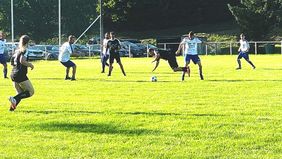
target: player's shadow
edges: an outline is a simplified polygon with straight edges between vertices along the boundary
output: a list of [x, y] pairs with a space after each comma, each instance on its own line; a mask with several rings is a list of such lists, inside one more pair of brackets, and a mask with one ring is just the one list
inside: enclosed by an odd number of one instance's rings
[[39, 81], [44, 80], [57, 80], [64, 81], [64, 78], [58, 78], [52, 77], [54, 78], [50, 77], [45, 78], [41, 77], [43, 78], [38, 77], [40, 78], [36, 77], [38, 78], [34, 77], [36, 78], [32, 78], [32, 80], [41, 80]]
[[104, 134], [118, 134], [131, 136], [132, 135], [149, 135], [147, 134], [153, 135], [151, 134], [156, 135], [160, 134], [160, 131], [144, 129], [143, 128], [127, 129], [123, 127], [125, 126], [119, 125], [121, 126], [116, 126], [112, 124], [94, 123], [43, 123], [38, 125], [33, 125], [32, 124], [31, 129], [41, 131], [45, 131], [62, 132], [66, 132], [85, 133]]

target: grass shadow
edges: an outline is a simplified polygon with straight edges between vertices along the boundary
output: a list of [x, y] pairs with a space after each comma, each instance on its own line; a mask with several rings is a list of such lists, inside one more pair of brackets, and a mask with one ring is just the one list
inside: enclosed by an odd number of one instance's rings
[[205, 81], [216, 82], [228, 82], [232, 83], [232, 82], [236, 83], [234, 82], [281, 82], [282, 80], [233, 80], [224, 79], [220, 80], [207, 80]]
[[41, 123], [43, 124], [35, 125], [31, 125], [30, 128], [34, 130], [41, 131], [61, 132], [65, 132], [84, 133], [105, 134], [129, 135], [127, 136], [135, 135], [141, 135], [156, 134], [154, 135], [160, 134], [160, 131], [144, 129], [134, 128], [136, 129], [124, 129], [122, 125], [120, 126], [116, 126], [112, 124], [108, 124], [96, 123], [95, 124], [89, 123]]

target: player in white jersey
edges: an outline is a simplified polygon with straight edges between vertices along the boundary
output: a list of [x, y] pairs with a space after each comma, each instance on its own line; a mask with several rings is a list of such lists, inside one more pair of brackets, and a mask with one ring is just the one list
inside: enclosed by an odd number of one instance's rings
[[103, 41], [103, 45], [102, 49], [103, 48], [102, 52], [101, 61], [102, 65], [102, 69], [101, 73], [105, 73], [105, 66], [109, 66], [109, 63], [108, 65], [107, 61], [109, 58], [109, 49], [107, 48], [107, 44], [110, 38], [110, 37], [109, 33], [105, 33], [105, 39]]
[[[60, 47], [59, 56], [58, 58], [61, 63], [66, 67], [66, 75], [65, 80], [76, 80], [75, 76], [76, 74], [76, 64], [71, 61], [70, 59], [70, 55], [73, 54], [73, 48], [72, 44], [73, 44], [75, 40], [75, 36], [71, 35], [68, 37], [68, 41], [66, 42]], [[72, 77], [70, 79], [69, 75], [69, 71], [71, 67], [73, 69], [72, 73]]]
[[[185, 67], [188, 68], [189, 68], [190, 60], [192, 60], [195, 65], [196, 63], [199, 67], [199, 71], [200, 79], [203, 80], [202, 67], [201, 61], [198, 55], [198, 44], [202, 43], [203, 42], [196, 37], [195, 37], [193, 32], [191, 30], [188, 35], [188, 37], [184, 38], [180, 44], [178, 50], [177, 49], [176, 54], [179, 54], [182, 49], [184, 49], [185, 61]], [[185, 71], [182, 76], [182, 79], [184, 79]]]
[[7, 65], [4, 53], [5, 49], [5, 44], [6, 42], [5, 35], [6, 34], [1, 31], [0, 32], [0, 62], [4, 67], [3, 71], [4, 77], [5, 78], [7, 78]]
[[249, 56], [248, 54], [250, 47], [248, 42], [245, 38], [245, 36], [246, 35], [242, 34], [240, 36], [240, 46], [238, 50], [239, 54], [237, 58], [238, 66], [238, 68], [235, 68], [238, 70], [242, 68], [241, 66], [241, 62], [240, 59], [243, 58], [253, 67], [254, 70], [256, 68], [254, 64], [249, 60]]

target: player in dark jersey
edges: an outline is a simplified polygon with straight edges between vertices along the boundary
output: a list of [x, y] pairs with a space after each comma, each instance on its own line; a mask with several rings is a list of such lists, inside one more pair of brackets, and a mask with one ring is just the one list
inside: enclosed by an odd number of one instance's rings
[[109, 72], [108, 76], [111, 76], [111, 73], [113, 69], [113, 63], [115, 59], [116, 61], [119, 65], [121, 69], [124, 76], [126, 76], [126, 74], [124, 70], [123, 65], [122, 65], [119, 53], [119, 51], [121, 47], [119, 40], [115, 38], [115, 34], [114, 32], [110, 32], [110, 38], [112, 38], [108, 41], [107, 45], [107, 49], [109, 49], [110, 55], [110, 61]]
[[171, 51], [163, 50], [158, 50], [151, 48], [148, 51], [149, 55], [154, 57], [155, 59], [151, 63], [156, 62], [156, 64], [152, 72], [156, 70], [156, 69], [159, 65], [160, 59], [163, 59], [167, 61], [174, 72], [182, 71], [183, 73], [182, 77], [182, 81], [184, 80], [184, 76], [186, 72], [190, 77], [190, 71], [189, 66], [187, 67], [179, 67], [176, 58], [176, 54], [169, 52]]
[[11, 60], [11, 63], [13, 67], [11, 74], [11, 78], [14, 83], [14, 86], [18, 94], [12, 98], [12, 95], [9, 99], [10, 103], [11, 101], [10, 111], [14, 111], [22, 99], [30, 97], [34, 94], [34, 89], [30, 81], [27, 76], [27, 68], [30, 67], [32, 71], [33, 67], [34, 68], [33, 64], [27, 61], [27, 49], [28, 43], [30, 39], [27, 35], [23, 35], [20, 39], [19, 45], [19, 49], [17, 49]]

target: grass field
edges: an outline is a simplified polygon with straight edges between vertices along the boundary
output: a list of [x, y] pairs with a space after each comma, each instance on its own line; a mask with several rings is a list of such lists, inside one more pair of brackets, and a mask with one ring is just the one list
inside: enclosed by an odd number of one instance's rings
[[[262, 55], [258, 56], [250, 55], [251, 59], [257, 66], [257, 70], [252, 70], [250, 66], [243, 60], [243, 70], [236, 71], [236, 56], [201, 56], [205, 80], [200, 82], [195, 64], [191, 66], [192, 74], [191, 78], [181, 82], [179, 73], [172, 73], [166, 61], [161, 61], [160, 66], [155, 73], [151, 73], [153, 66], [147, 58], [122, 58], [128, 77], [123, 77], [116, 63], [114, 67], [112, 78], [100, 73], [100, 63], [99, 59], [73, 60], [78, 66], [77, 81], [64, 81], [64, 67], [56, 61], [44, 61], [34, 62], [35, 69], [29, 72], [29, 76], [35, 88], [35, 95], [31, 98], [23, 100], [15, 112], [8, 112], [9, 103], [7, 97], [15, 94], [11, 80], [0, 79], [0, 116], [0, 158], [130, 158], [268, 158], [282, 158], [282, 55]], [[150, 82], [150, 77], [155, 74], [158, 78], [158, 82]], [[177, 59], [182, 66], [183, 59]]]

